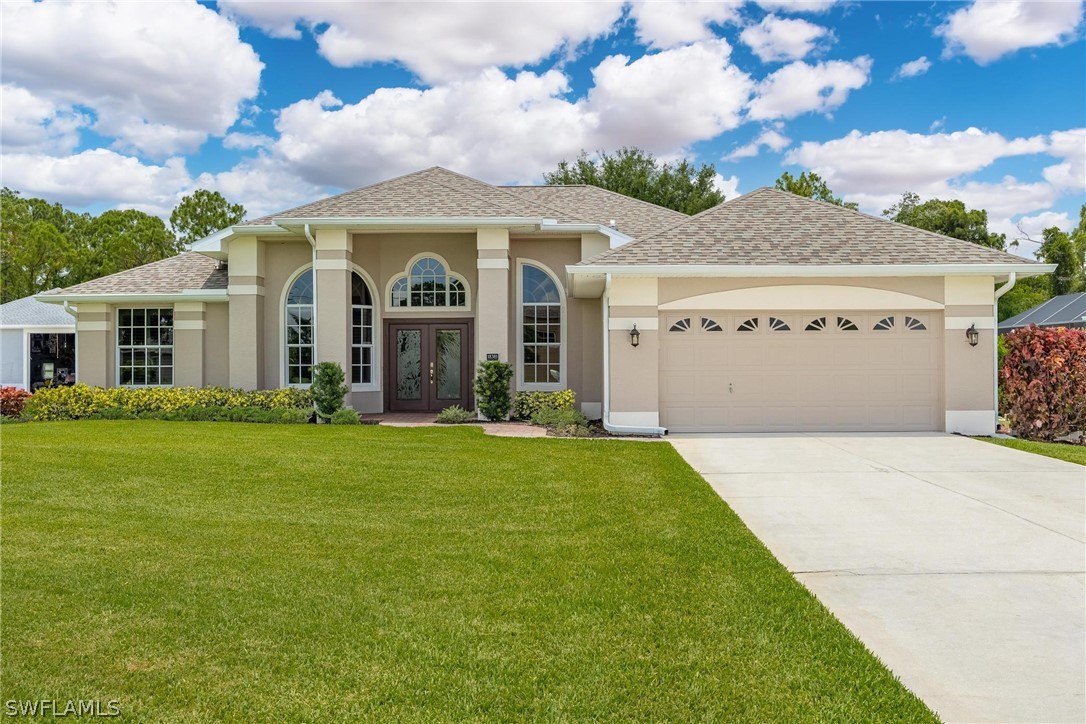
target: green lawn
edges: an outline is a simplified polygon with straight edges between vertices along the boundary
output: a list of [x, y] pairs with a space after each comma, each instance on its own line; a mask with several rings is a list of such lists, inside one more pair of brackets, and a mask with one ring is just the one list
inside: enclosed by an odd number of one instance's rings
[[25, 424], [2, 427], [2, 668], [0, 699], [117, 699], [126, 718], [162, 720], [449, 720], [930, 721], [934, 716], [776, 562], [723, 502], [665, 443], [490, 438], [474, 427], [409, 429], [135, 421]]
[[995, 444], [1066, 461], [1086, 466], [1086, 446], [1061, 443], [1038, 442], [1016, 439], [981, 437], [977, 439]]

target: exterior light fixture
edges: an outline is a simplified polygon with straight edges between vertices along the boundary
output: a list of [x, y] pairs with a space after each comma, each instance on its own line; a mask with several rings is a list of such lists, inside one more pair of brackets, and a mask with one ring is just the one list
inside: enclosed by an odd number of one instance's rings
[[974, 324], [970, 324], [972, 325], [966, 331], [966, 337], [969, 344], [974, 347], [978, 345], [979, 341], [979, 333]]
[[630, 342], [632, 347], [638, 347], [640, 342], [640, 333], [637, 328], [635, 323], [629, 333], [630, 335]]

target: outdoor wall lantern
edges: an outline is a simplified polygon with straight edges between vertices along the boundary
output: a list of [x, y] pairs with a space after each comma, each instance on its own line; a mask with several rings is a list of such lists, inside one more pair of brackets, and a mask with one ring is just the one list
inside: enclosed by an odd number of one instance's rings
[[972, 325], [966, 331], [966, 337], [970, 346], [974, 347], [978, 345], [979, 341], [979, 333], [974, 324], [970, 324]]
[[639, 344], [640, 340], [640, 333], [637, 328], [635, 323], [629, 333], [631, 346], [636, 348]]

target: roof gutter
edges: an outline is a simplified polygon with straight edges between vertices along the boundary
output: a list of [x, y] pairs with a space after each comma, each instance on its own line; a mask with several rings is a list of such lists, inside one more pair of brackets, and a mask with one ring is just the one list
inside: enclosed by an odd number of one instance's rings
[[599, 277], [605, 274], [630, 277], [890, 277], [913, 276], [998, 276], [1009, 275], [1036, 276], [1055, 271], [1056, 265], [1024, 262], [1020, 264], [1012, 263], [988, 264], [846, 264], [824, 265], [718, 265], [696, 264], [681, 265], [617, 264], [585, 264], [567, 265], [566, 270], [570, 276], [586, 275]]

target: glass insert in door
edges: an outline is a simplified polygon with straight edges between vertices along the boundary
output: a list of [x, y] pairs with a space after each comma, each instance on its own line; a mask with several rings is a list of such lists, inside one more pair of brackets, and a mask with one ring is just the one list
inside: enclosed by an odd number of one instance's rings
[[397, 362], [397, 398], [403, 400], [418, 400], [422, 398], [422, 368], [421, 351], [422, 331], [417, 329], [397, 330], [396, 334]]
[[461, 331], [456, 329], [438, 329], [436, 333], [437, 358], [436, 363], [437, 371], [437, 400], [460, 400], [463, 396], [461, 374], [462, 365], [461, 348]]

